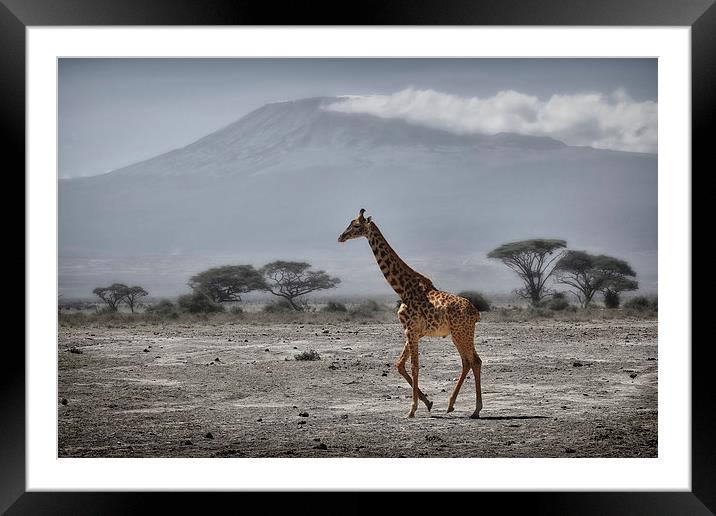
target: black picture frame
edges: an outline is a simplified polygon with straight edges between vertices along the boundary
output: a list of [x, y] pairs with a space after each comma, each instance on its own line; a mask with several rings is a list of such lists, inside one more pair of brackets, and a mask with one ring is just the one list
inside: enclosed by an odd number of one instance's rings
[[[339, 3], [303, 2], [286, 3], [219, 0], [210, 1], [172, 0], [0, 0], [0, 106], [5, 137], [1, 142], [5, 164], [10, 157], [16, 168], [25, 169], [25, 28], [32, 26], [142, 25], [536, 25], [609, 26], [691, 26], [692, 118], [692, 186], [695, 168], [705, 177], [707, 161], [712, 145], [706, 129], [716, 113], [716, 0], [588, 0], [414, 1], [387, 0], [361, 2], [346, 10]], [[534, 514], [713, 514], [716, 508], [716, 452], [710, 423], [714, 420], [715, 388], [705, 383], [710, 375], [708, 355], [710, 341], [680, 343], [692, 349], [692, 490], [688, 492], [586, 492], [474, 493], [474, 502], [450, 502], [452, 496], [432, 498], [449, 510], [478, 510], [493, 501], [510, 510], [520, 506]], [[3, 371], [0, 380], [0, 510], [10, 514], [123, 514], [150, 510], [146, 498], [156, 499], [166, 512], [176, 508], [205, 510], [219, 505], [205, 506], [207, 493], [189, 500], [185, 493], [125, 493], [25, 492], [25, 350], [6, 344], [2, 355]], [[373, 502], [356, 492], [332, 508], [354, 512], [376, 510]], [[222, 498], [241, 495], [243, 504], [262, 503], [257, 493], [226, 494]], [[293, 494], [291, 505], [300, 510], [305, 494]], [[7, 166], [8, 176], [16, 171]]]

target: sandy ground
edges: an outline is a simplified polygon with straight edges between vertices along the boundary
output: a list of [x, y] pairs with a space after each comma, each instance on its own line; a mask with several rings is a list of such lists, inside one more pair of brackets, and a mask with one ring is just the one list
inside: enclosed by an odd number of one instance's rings
[[[420, 386], [435, 405], [430, 413], [421, 402], [415, 419], [407, 419], [411, 389], [393, 366], [404, 345], [399, 324], [280, 324], [268, 326], [243, 324], [130, 326], [114, 328], [61, 328], [59, 333], [58, 452], [60, 457], [625, 457], [655, 457], [657, 453], [657, 322], [653, 320], [617, 320], [592, 322], [537, 321], [528, 323], [478, 322], [475, 343], [483, 362], [483, 409], [480, 420], [469, 419], [475, 404], [474, 380], [468, 376], [452, 413], [446, 413], [447, 400], [460, 370], [460, 360], [449, 337], [421, 339]], [[295, 354], [312, 348], [320, 352], [320, 361], [295, 361]]]

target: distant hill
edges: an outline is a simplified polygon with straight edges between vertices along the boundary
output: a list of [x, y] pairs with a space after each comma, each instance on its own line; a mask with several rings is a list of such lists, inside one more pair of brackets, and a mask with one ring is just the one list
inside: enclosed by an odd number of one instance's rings
[[410, 124], [402, 120], [330, 111], [323, 107], [341, 98], [315, 98], [268, 104], [190, 145], [103, 175], [59, 181], [60, 286], [74, 296], [106, 278], [131, 276], [160, 292], [185, 289], [187, 273], [216, 262], [256, 263], [276, 258], [304, 258], [344, 278], [343, 292], [386, 288], [366, 244], [336, 244], [336, 238], [360, 207], [365, 207], [400, 254], [443, 288], [480, 287], [493, 291], [509, 290], [517, 286], [503, 266], [486, 259], [485, 252], [506, 241], [534, 237], [564, 237], [572, 247], [617, 255], [633, 262], [643, 284], [656, 288], [657, 210], [657, 156], [570, 146], [552, 139], [509, 134], [469, 136]]

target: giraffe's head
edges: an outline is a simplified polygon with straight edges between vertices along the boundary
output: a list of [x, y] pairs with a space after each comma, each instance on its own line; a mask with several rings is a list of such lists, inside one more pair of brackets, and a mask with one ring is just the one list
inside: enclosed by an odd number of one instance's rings
[[371, 221], [371, 217], [364, 218], [365, 209], [361, 209], [357, 218], [351, 221], [347, 228], [338, 238], [338, 242], [344, 242], [348, 240], [365, 236], [368, 236], [369, 228]]

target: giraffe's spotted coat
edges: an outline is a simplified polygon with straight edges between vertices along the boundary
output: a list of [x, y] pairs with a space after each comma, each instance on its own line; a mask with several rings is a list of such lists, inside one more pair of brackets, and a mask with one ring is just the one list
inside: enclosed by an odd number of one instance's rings
[[[414, 416], [419, 398], [430, 411], [432, 404], [418, 387], [419, 359], [419, 339], [425, 336], [435, 336], [444, 337], [450, 334], [462, 361], [461, 374], [448, 402], [448, 412], [452, 411], [461, 386], [470, 370], [474, 372], [476, 391], [476, 408], [471, 417], [478, 417], [482, 408], [481, 385], [481, 360], [474, 347], [474, 337], [475, 323], [480, 320], [480, 313], [467, 299], [450, 293], [438, 290], [428, 278], [409, 267], [392, 248], [370, 217], [364, 218], [363, 214], [365, 210], [361, 210], [359, 215], [338, 238], [339, 242], [361, 237], [366, 237], [374, 253], [377, 263], [388, 283], [400, 297], [402, 302], [397, 313], [406, 337], [405, 346], [396, 364], [398, 371], [414, 389], [409, 418]], [[410, 357], [412, 377], [407, 371], [405, 365]]]

